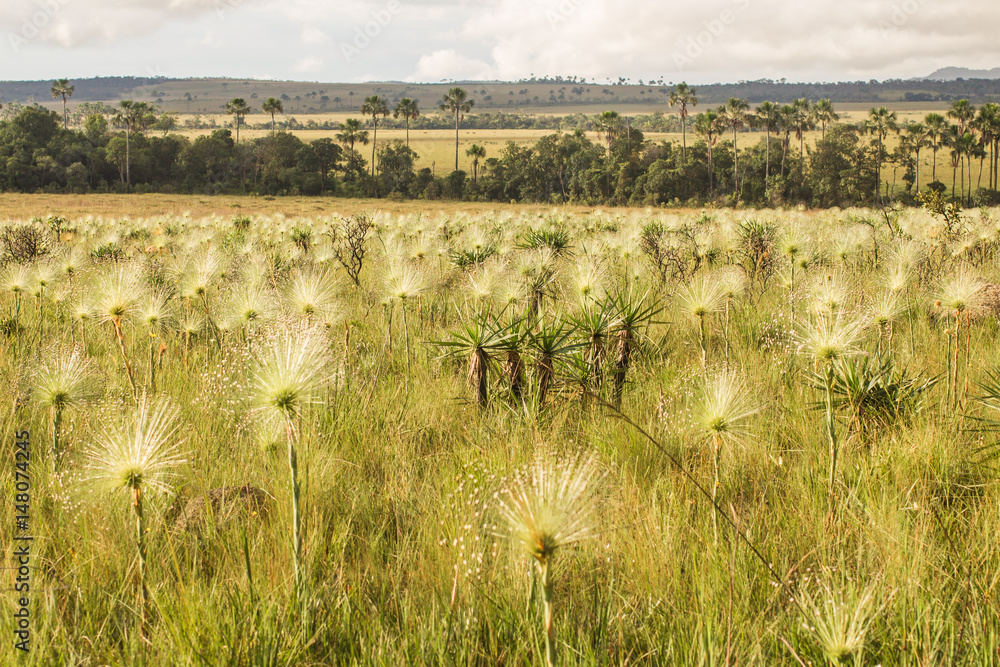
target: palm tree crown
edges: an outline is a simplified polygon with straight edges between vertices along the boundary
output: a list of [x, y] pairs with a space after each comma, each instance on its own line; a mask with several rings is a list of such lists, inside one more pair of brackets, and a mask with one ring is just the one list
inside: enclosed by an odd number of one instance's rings
[[240, 127], [245, 116], [251, 112], [251, 109], [244, 98], [235, 98], [226, 104], [225, 109], [226, 113], [236, 117], [236, 131], [237, 129], [236, 141], [238, 144]]
[[53, 81], [50, 91], [53, 99], [57, 99], [61, 97], [64, 105], [64, 129], [68, 128], [67, 98], [72, 96], [75, 91], [75, 86], [69, 85], [69, 80], [64, 78]]
[[402, 98], [394, 109], [393, 114], [394, 118], [403, 118], [406, 128], [406, 144], [409, 148], [409, 121], [415, 119], [420, 115], [419, 107], [417, 101], [410, 98]]
[[273, 97], [269, 97], [262, 105], [262, 111], [271, 115], [272, 117], [272, 133], [275, 133], [275, 115], [279, 113], [284, 113], [283, 105], [281, 101]]

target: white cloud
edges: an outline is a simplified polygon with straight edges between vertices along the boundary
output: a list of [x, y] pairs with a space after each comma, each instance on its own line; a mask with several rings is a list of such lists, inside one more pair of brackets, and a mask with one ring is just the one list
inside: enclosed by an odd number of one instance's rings
[[313, 26], [305, 26], [302, 31], [300, 39], [303, 44], [314, 45], [318, 45], [327, 44], [331, 42], [330, 36], [320, 29]]
[[312, 73], [320, 71], [323, 67], [324, 61], [314, 56], [308, 56], [298, 61], [290, 68], [293, 72], [305, 74], [306, 73]]
[[[122, 72], [141, 50], [146, 62], [170, 62], [170, 70], [180, 76], [243, 76], [272, 67], [269, 54], [253, 46], [268, 40], [281, 45], [288, 63], [274, 75], [284, 77], [321, 70], [339, 80], [406, 78], [417, 82], [450, 79], [515, 79], [536, 75], [575, 75], [597, 80], [622, 76], [703, 82], [768, 77], [795, 80], [835, 80], [922, 75], [946, 65], [993, 67], [1000, 61], [1000, 43], [992, 36], [1000, 22], [1000, 4], [993, 0], [840, 0], [836, 3], [795, 0], [703, 0], [693, 3], [652, 3], [647, 0], [344, 0], [334, 3], [327, 0], [0, 0], [0, 36], [15, 36], [32, 51], [30, 59], [0, 52], [0, 65], [6, 78], [63, 75], [62, 63], [84, 64], [81, 58], [67, 58], [67, 50], [90, 55], [86, 68], [92, 76]], [[340, 45], [377, 40], [378, 48], [364, 49], [364, 60], [339, 58]], [[218, 43], [235, 44], [246, 41], [248, 52], [224, 57]], [[203, 44], [194, 36], [208, 33], [214, 38]]]
[[435, 82], [448, 79], [465, 80], [485, 80], [494, 78], [495, 74], [491, 66], [484, 61], [465, 57], [453, 49], [443, 49], [421, 56], [417, 64], [416, 70], [408, 79], [412, 81]]

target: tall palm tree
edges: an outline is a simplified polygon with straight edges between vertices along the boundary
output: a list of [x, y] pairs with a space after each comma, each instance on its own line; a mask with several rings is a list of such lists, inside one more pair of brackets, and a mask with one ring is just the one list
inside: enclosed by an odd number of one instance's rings
[[796, 112], [795, 127], [796, 137], [800, 142], [800, 154], [805, 160], [804, 147], [804, 134], [815, 127], [815, 123], [813, 117], [809, 101], [805, 98], [795, 99], [792, 105]]
[[917, 122], [910, 122], [904, 126], [908, 146], [912, 149], [915, 155], [915, 190], [919, 192], [919, 180], [920, 162], [919, 155], [921, 148], [928, 146], [927, 132], [927, 128], [923, 123]]
[[778, 124], [782, 134], [782, 158], [780, 174], [783, 178], [787, 153], [789, 146], [791, 133], [795, 130], [798, 116], [797, 111], [793, 105], [785, 104], [778, 109]]
[[67, 97], [72, 97], [75, 91], [75, 86], [69, 85], [69, 79], [59, 79], [54, 81], [50, 89], [51, 94], [54, 99], [62, 98], [64, 109], [64, 129], [68, 129]]
[[952, 130], [949, 135], [948, 142], [951, 147], [950, 153], [953, 172], [952, 198], [955, 199], [956, 189], [956, 179], [959, 166], [961, 166], [963, 177], [961, 181], [961, 201], [965, 201], [965, 182], [964, 175], [966, 159], [972, 154], [975, 144], [975, 139], [970, 132], [961, 133], [959, 126], [952, 126]]
[[241, 125], [245, 116], [251, 112], [251, 108], [243, 98], [234, 98], [225, 105], [225, 110], [228, 115], [234, 115], [236, 119], [236, 143], [239, 143], [239, 134]]
[[466, 113], [469, 113], [474, 105], [474, 100], [468, 99], [466, 91], [460, 87], [452, 87], [449, 91], [442, 99], [438, 106], [441, 110], [453, 114], [455, 121], [455, 171], [458, 171], [459, 149], [459, 123]]
[[970, 122], [975, 118], [976, 108], [966, 99], [961, 99], [952, 103], [950, 108], [947, 113], [948, 117], [952, 118], [958, 121], [958, 139], [962, 142], [962, 146], [959, 147], [962, 178], [962, 189], [964, 194], [965, 182], [965, 161], [961, 157], [971, 156], [971, 151], [966, 151], [966, 143], [965, 136], [968, 132]]
[[936, 169], [937, 161], [936, 156], [939, 149], [943, 144], [947, 137], [949, 124], [947, 120], [943, 115], [936, 113], [928, 113], [924, 119], [924, 124], [926, 128], [926, 136], [933, 153], [932, 158], [932, 181], [937, 182]]
[[272, 117], [272, 134], [274, 134], [276, 129], [275, 119], [276, 113], [284, 113], [283, 105], [281, 101], [273, 97], [268, 97], [262, 105], [262, 111], [271, 115]]
[[466, 155], [472, 157], [472, 161], [474, 173], [474, 184], [477, 183], [478, 177], [478, 168], [480, 159], [484, 158], [486, 154], [485, 148], [476, 144], [472, 144], [466, 152]]
[[737, 199], [739, 198], [739, 183], [738, 160], [737, 131], [743, 129], [750, 122], [749, 103], [744, 99], [730, 97], [726, 104], [720, 107], [718, 112], [721, 120], [724, 124], [732, 129], [734, 141], [734, 193]]
[[152, 112], [152, 108], [145, 102], [135, 102], [131, 100], [122, 100], [113, 115], [112, 122], [116, 125], [125, 129], [126, 137], [126, 159], [125, 167], [127, 188], [130, 188], [130, 136], [132, 131], [141, 130], [145, 127], [147, 117]]
[[402, 98], [395, 108], [393, 114], [394, 118], [403, 118], [406, 126], [406, 146], [409, 147], [409, 124], [410, 120], [415, 119], [420, 115], [420, 112], [417, 101], [410, 98]]
[[621, 131], [621, 119], [618, 111], [605, 111], [595, 119], [594, 125], [598, 135], [604, 137], [608, 146], [608, 154], [610, 157], [611, 149], [611, 144]]
[[898, 132], [899, 128], [896, 111], [890, 112], [885, 106], [877, 108], [871, 108], [868, 117], [865, 121], [865, 128], [868, 133], [876, 137], [877, 145], [876, 172], [876, 188], [875, 199], [876, 203], [881, 202], [881, 167], [885, 157], [884, 143], [885, 139], [890, 132]]
[[684, 81], [675, 85], [668, 98], [668, 105], [678, 107], [682, 130], [682, 158], [686, 156], [686, 123], [689, 113], [687, 108], [689, 104], [691, 107], [697, 106], [698, 102], [695, 89], [691, 87]]
[[697, 115], [694, 120], [694, 128], [697, 133], [706, 137], [708, 149], [708, 168], [710, 196], [714, 196], [714, 187], [713, 183], [714, 177], [713, 171], [712, 148], [716, 140], [715, 136], [719, 129], [719, 117], [717, 113], [712, 111], [707, 111]]
[[840, 116], [836, 113], [830, 100], [828, 99], [819, 99], [813, 107], [813, 118], [821, 124], [821, 140], [825, 138], [825, 130], [828, 123], [831, 124], [839, 120]]
[[756, 120], [757, 125], [764, 128], [766, 133], [765, 154], [765, 185], [769, 179], [769, 159], [770, 133], [777, 130], [779, 117], [778, 113], [779, 109], [773, 102], [767, 101], [763, 101], [757, 108], [755, 112]]
[[359, 143], [366, 146], [368, 142], [368, 131], [362, 129], [361, 121], [349, 117], [340, 127], [341, 131], [336, 134], [336, 139], [350, 149], [349, 154], [351, 174], [356, 173], [357, 169], [354, 147], [355, 143]]
[[377, 136], [377, 129], [380, 116], [384, 118], [390, 115], [391, 111], [385, 98], [377, 95], [373, 95], [365, 98], [361, 111], [362, 115], [371, 116], [373, 121], [372, 155], [371, 172], [372, 178], [375, 179], [375, 171]]
[[982, 138], [984, 144], [990, 148], [990, 174], [988, 188], [997, 189], [997, 150], [1000, 143], [1000, 104], [990, 102], [980, 107], [976, 120], [976, 127]]

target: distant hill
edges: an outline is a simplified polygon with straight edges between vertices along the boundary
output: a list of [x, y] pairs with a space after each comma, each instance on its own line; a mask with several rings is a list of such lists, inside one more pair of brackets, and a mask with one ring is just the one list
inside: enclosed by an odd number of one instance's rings
[[929, 80], [944, 81], [953, 81], [959, 79], [1000, 79], [1000, 67], [994, 68], [989, 70], [977, 69], [972, 69], [961, 67], [946, 67], [938, 70], [923, 79]]
[[[153, 85], [164, 80], [160, 78], [109, 77], [71, 80], [70, 84], [76, 86], [72, 100], [78, 102], [91, 102], [117, 100], [140, 86]], [[0, 102], [15, 101], [24, 102], [32, 97], [39, 103], [51, 99], [50, 89], [52, 84], [52, 80], [42, 81], [0, 81]]]
[[[613, 108], [626, 113], [672, 112], [668, 99], [673, 81], [600, 83], [556, 77], [509, 82], [471, 81], [429, 84], [397, 82], [338, 83], [217, 78], [180, 79], [129, 77], [104, 77], [69, 81], [77, 88], [69, 103], [70, 109], [81, 102], [104, 102], [114, 105], [125, 98], [153, 103], [162, 111], [186, 114], [222, 114], [228, 100], [241, 96], [258, 113], [264, 100], [271, 96], [281, 99], [286, 114], [358, 113], [365, 97], [372, 95], [384, 96], [392, 106], [405, 96], [417, 101], [423, 113], [435, 113], [442, 97], [453, 84], [463, 86], [475, 103], [474, 113], [499, 112], [534, 114], [593, 114]], [[888, 104], [899, 102], [941, 103], [965, 98], [976, 104], [1000, 101], [1000, 68], [991, 71], [992, 78], [974, 78], [978, 71], [958, 68], [941, 69], [928, 79], [813, 83], [766, 79], [723, 84], [692, 81], [699, 101], [697, 112], [736, 97], [756, 105], [765, 100], [785, 104], [802, 97], [810, 100], [829, 99], [834, 103]], [[30, 99], [54, 109], [62, 106], [50, 96], [51, 81], [0, 81], [0, 103], [26, 102]], [[953, 74], [962, 80], [936, 78]]]

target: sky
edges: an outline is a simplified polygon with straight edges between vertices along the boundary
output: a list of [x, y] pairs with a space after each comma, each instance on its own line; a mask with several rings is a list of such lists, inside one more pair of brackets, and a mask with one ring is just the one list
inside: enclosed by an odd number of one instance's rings
[[1000, 42], [994, 35], [1000, 23], [1000, 4], [995, 0], [717, 0], [656, 2], [641, 0], [0, 0], [0, 80], [26, 80], [104, 76], [221, 77], [340, 82], [388, 81], [515, 80], [537, 76], [578, 76], [594, 82], [629, 80], [702, 83], [765, 79], [796, 81], [849, 81], [923, 76], [947, 65], [989, 69], [1000, 65]]

